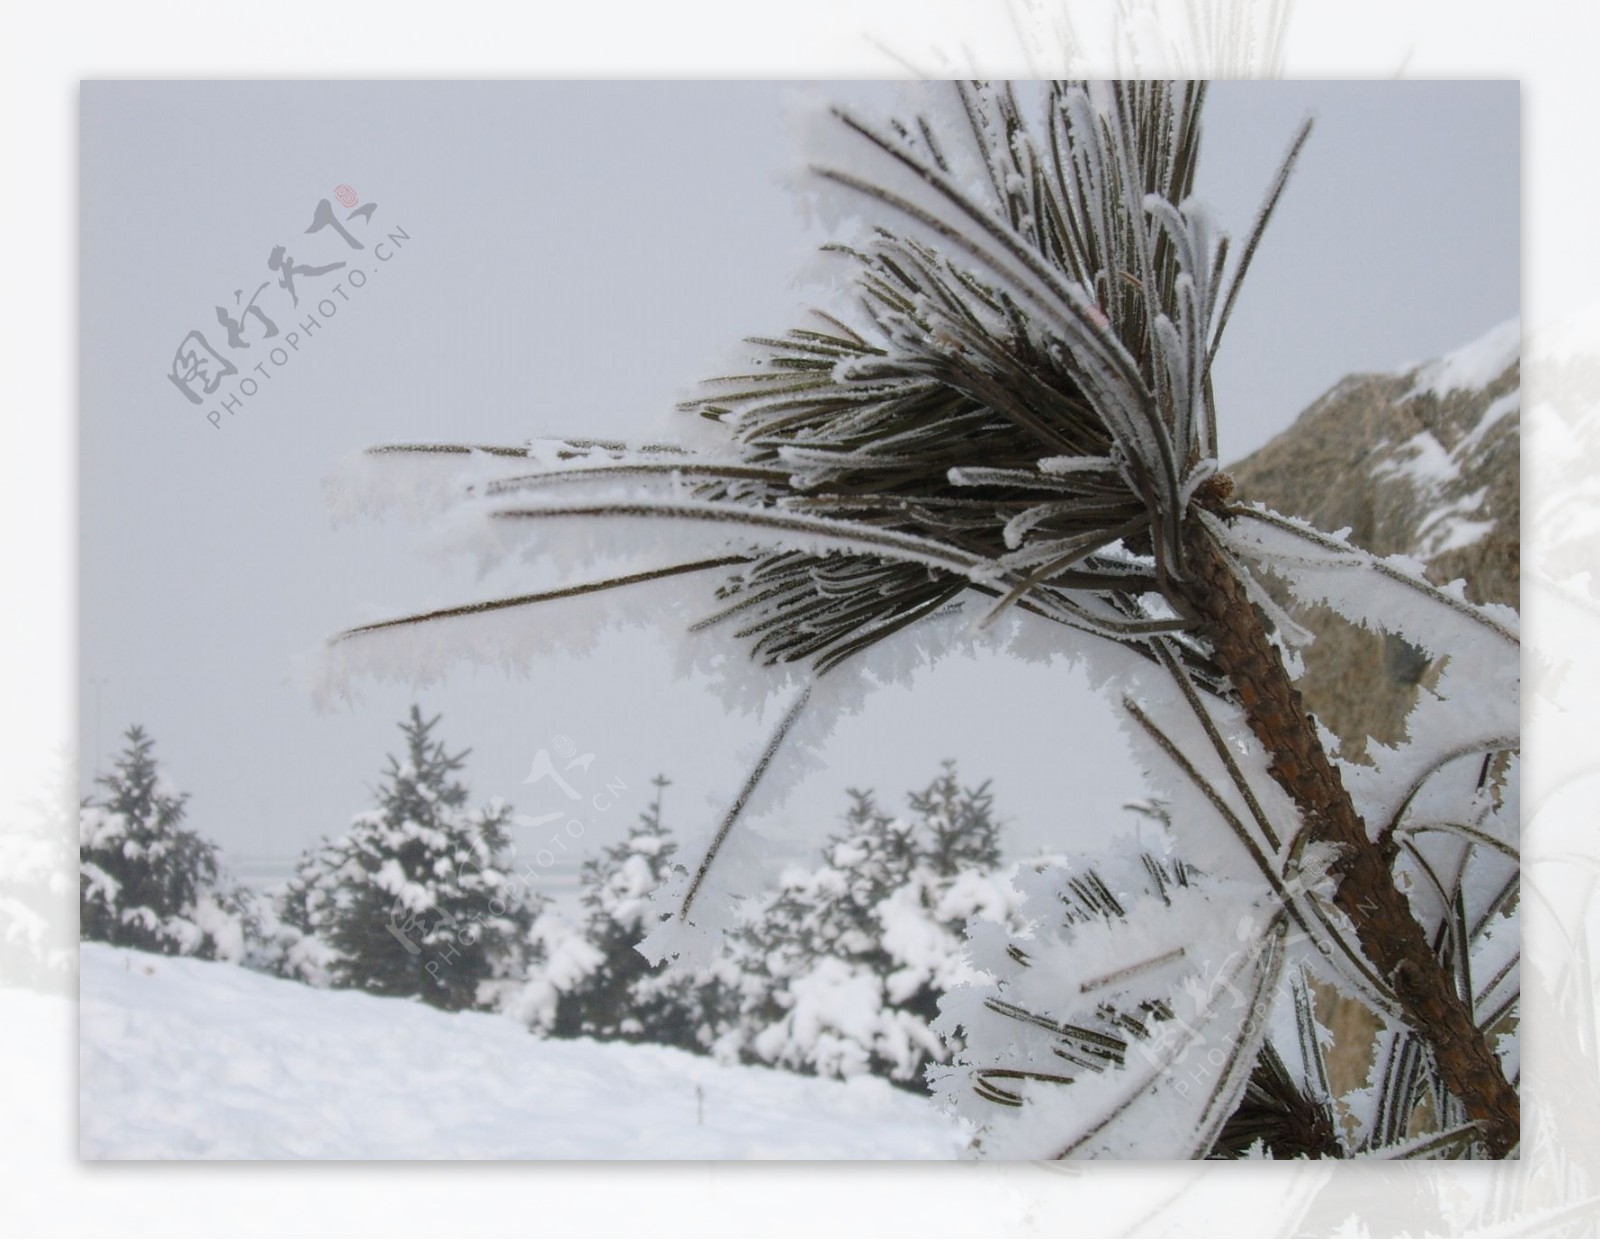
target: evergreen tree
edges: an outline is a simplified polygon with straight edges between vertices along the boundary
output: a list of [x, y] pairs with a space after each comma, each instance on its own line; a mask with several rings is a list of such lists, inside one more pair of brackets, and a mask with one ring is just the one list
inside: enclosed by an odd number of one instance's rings
[[965, 869], [992, 870], [1000, 864], [999, 825], [993, 815], [992, 797], [988, 780], [974, 788], [960, 787], [954, 760], [945, 760], [940, 773], [923, 791], [908, 793], [909, 804], [926, 836], [924, 846], [930, 863], [940, 876], [949, 877]]
[[636, 949], [653, 924], [648, 898], [671, 876], [677, 845], [662, 820], [662, 795], [670, 781], [659, 775], [653, 782], [657, 793], [624, 840], [584, 863], [581, 878], [587, 915], [584, 935], [599, 957], [589, 973], [561, 997], [555, 1031], [560, 1036], [586, 1036], [670, 1045], [696, 1051], [710, 1049], [723, 1025], [725, 969], [712, 969], [691, 973], [650, 965]]
[[136, 724], [125, 733], [127, 743], [110, 774], [96, 777], [102, 795], [85, 799], [80, 808], [80, 938], [149, 951], [214, 958], [236, 945], [237, 929], [218, 887], [219, 867], [215, 846], [183, 825], [187, 795], [174, 789], [159, 770], [151, 737]]
[[522, 976], [531, 949], [529, 932], [537, 910], [524, 885], [508, 874], [510, 807], [496, 801], [474, 813], [467, 809], [469, 791], [457, 777], [467, 752], [452, 754], [432, 734], [439, 718], [425, 719], [415, 705], [404, 724], [405, 757], [389, 756], [387, 774], [377, 793], [377, 809], [357, 816], [349, 832], [307, 851], [283, 899], [283, 920], [311, 940], [289, 951], [290, 967], [309, 979], [384, 995], [414, 996], [451, 1011], [481, 1005], [494, 981]]
[[737, 952], [746, 976], [739, 1040], [747, 1058], [825, 1075], [877, 1074], [919, 1088], [927, 1064], [947, 1061], [951, 1047], [932, 1031], [941, 993], [962, 976], [960, 947], [968, 920], [975, 915], [1003, 921], [1013, 898], [999, 869], [998, 829], [987, 784], [962, 788], [952, 762], [926, 788], [907, 795], [912, 814], [899, 819], [881, 810], [870, 791], [851, 790], [843, 831], [829, 841], [818, 869], [786, 873], [776, 895], [743, 933]]

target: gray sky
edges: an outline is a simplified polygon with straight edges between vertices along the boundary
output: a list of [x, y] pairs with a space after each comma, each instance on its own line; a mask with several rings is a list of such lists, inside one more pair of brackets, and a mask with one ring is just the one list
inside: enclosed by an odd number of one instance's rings
[[[81, 749], [103, 768], [130, 721], [146, 725], [175, 783], [192, 792], [190, 823], [235, 855], [291, 855], [363, 810], [412, 696], [405, 687], [367, 684], [362, 706], [319, 715], [291, 680], [295, 660], [341, 628], [376, 616], [476, 598], [472, 568], [424, 556], [420, 531], [398, 519], [332, 526], [322, 483], [341, 459], [371, 442], [444, 439], [509, 443], [545, 433], [645, 436], [672, 424], [672, 406], [728, 361], [742, 335], [782, 329], [823, 292], [793, 284], [823, 234], [804, 219], [783, 179], [797, 165], [782, 85], [763, 83], [85, 83], [82, 94]], [[1518, 311], [1518, 87], [1513, 83], [1219, 84], [1211, 98], [1199, 189], [1234, 235], [1242, 234], [1298, 120], [1312, 110], [1319, 124], [1252, 272], [1216, 371], [1226, 458], [1252, 451], [1345, 373], [1394, 368], [1462, 344]], [[789, 802], [794, 822], [832, 821], [848, 785], [871, 785], [894, 801], [952, 755], [970, 778], [994, 776], [1000, 808], [1027, 847], [1100, 832], [1140, 790], [1103, 707], [1072, 677], [994, 659], [941, 666], [913, 691], [886, 690], [838, 728], [820, 773]], [[452, 746], [473, 748], [471, 788], [537, 811], [522, 783], [535, 750], [565, 733], [632, 791], [583, 842], [620, 835], [658, 770], [672, 777], [668, 819], [695, 828], [737, 787], [753, 728], [699, 683], [674, 679], [667, 638], [643, 629], [605, 638], [592, 658], [552, 661], [523, 678], [471, 669], [421, 696]], [[218, 430], [166, 378], [176, 346], [194, 328], [222, 349], [214, 308], [275, 278], [265, 261], [276, 244], [307, 266], [352, 256], [330, 230], [304, 236], [314, 205], [344, 183], [377, 209], [352, 235], [410, 234], [318, 331]], [[274, 282], [258, 301], [287, 333], [339, 277], [302, 277], [300, 313]], [[881, 91], [863, 83], [826, 87], [869, 101]]]

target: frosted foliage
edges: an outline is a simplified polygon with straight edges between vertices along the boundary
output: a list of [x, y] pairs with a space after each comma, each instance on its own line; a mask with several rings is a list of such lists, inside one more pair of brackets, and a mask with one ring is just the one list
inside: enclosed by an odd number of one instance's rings
[[[1040, 666], [1083, 666], [1093, 687], [1113, 695], [1137, 681], [1139, 691], [1177, 702], [1178, 694], [1164, 675], [1150, 675], [1150, 665], [1119, 644], [1087, 637], [1063, 643], [1060, 625], [1013, 611], [992, 624], [979, 626], [986, 607], [976, 601], [956, 604], [878, 643], [851, 673], [810, 678], [754, 669], [742, 653], [710, 640], [685, 643], [701, 660], [691, 665], [705, 673], [729, 672], [718, 684], [732, 706], [755, 711], [772, 696], [778, 701], [760, 716], [766, 735], [740, 753], [744, 766], [752, 770], [769, 751], [773, 756], [753, 788], [729, 794], [723, 814], [740, 805], [740, 821], [754, 820], [778, 810], [796, 786], [825, 768], [820, 754], [839, 720], [865, 710], [872, 694], [884, 686], [915, 687], [940, 663], [997, 651]], [[689, 868], [674, 874], [652, 899], [653, 907], [667, 918], [640, 946], [649, 959], [673, 958], [699, 964], [712, 958], [737, 920], [741, 900], [765, 893], [769, 881], [758, 842], [736, 828], [728, 832], [705, 875], [687, 918], [682, 913], [695, 862], [710, 855], [719, 824], [713, 823], [685, 836], [683, 855]], [[1267, 779], [1262, 795], [1288, 814], [1287, 802]], [[802, 695], [807, 699], [777, 745], [778, 730]], [[1230, 836], [1219, 834], [1218, 845], [1249, 863]], [[1221, 825], [1208, 805], [1203, 821]], [[1182, 780], [1171, 780], [1176, 795]]]
[[585, 861], [580, 876], [584, 922], [577, 930], [553, 920], [535, 931], [544, 960], [533, 969], [526, 984], [509, 993], [505, 1008], [537, 1029], [559, 1036], [647, 1042], [736, 1058], [738, 1048], [730, 1046], [728, 1012], [739, 981], [734, 963], [725, 956], [700, 969], [664, 968], [648, 963], [636, 946], [657, 918], [648, 898], [675, 869], [676, 842], [662, 817], [662, 795], [670, 781], [657, 777], [657, 794], [626, 838]]
[[876, 1057], [889, 1063], [890, 1075], [909, 1079], [923, 1054], [940, 1054], [940, 1042], [922, 1023], [883, 1004], [882, 983], [868, 968], [835, 958], [819, 960], [813, 969], [788, 983], [791, 1006], [783, 1019], [759, 1032], [752, 1047], [759, 1060], [788, 1067], [808, 1066], [819, 1075], [849, 1078], [867, 1073]]
[[1342, 991], [1384, 1008], [1389, 1004], [1386, 988], [1378, 981], [1346, 916], [1332, 905], [1331, 853], [1306, 839], [1299, 811], [1268, 772], [1269, 756], [1253, 736], [1238, 705], [1208, 695], [1184, 693], [1181, 679], [1122, 648], [1091, 641], [1084, 648], [1101, 689], [1120, 698], [1124, 708], [1123, 725], [1134, 757], [1187, 855], [1204, 856], [1208, 874], [1287, 912], [1291, 928], [1282, 951]]
[[[1428, 583], [1418, 562], [1402, 555], [1378, 560], [1343, 540], [1274, 514], [1258, 513], [1257, 518], [1217, 527], [1236, 554], [1283, 579], [1300, 602], [1325, 604], [1363, 628], [1397, 635], [1444, 663], [1436, 684], [1422, 690], [1407, 721], [1408, 740], [1397, 748], [1369, 742], [1372, 765], [1345, 765], [1344, 778], [1358, 809], [1374, 834], [1392, 822], [1422, 786], [1455, 759], [1516, 748], [1520, 731], [1520, 677], [1519, 620], [1514, 610], [1497, 604], [1477, 605], [1466, 602], [1460, 581], [1443, 588]], [[1515, 813], [1486, 820], [1503, 844], [1516, 847]], [[1461, 811], [1470, 820], [1482, 811], [1469, 805]]]
[[996, 1158], [1129, 1157], [1162, 1159], [1203, 1157], [1235, 1105], [1270, 1023], [1283, 965], [1281, 920], [1253, 886], [1206, 878], [1182, 865], [1150, 859], [1140, 873], [1043, 866], [1021, 874], [1023, 934], [989, 922], [972, 928], [971, 957], [983, 980], [951, 991], [941, 1005], [940, 1030], [966, 1039], [955, 1066], [930, 1072], [942, 1101], [977, 1126], [974, 1154]]
[[[765, 857], [753, 832], [731, 830], [715, 854], [715, 868], [708, 868], [706, 880], [697, 893], [689, 913], [683, 912], [695, 876], [681, 865], [672, 870], [649, 898], [651, 929], [637, 944], [637, 951], [652, 964], [674, 962], [681, 967], [706, 967], [717, 957], [742, 921], [744, 898], [766, 887]], [[712, 839], [702, 836], [688, 841], [685, 855], [701, 858], [701, 865], [713, 855]]]
[[[1174, 609], [1128, 584], [1151, 578], [1158, 557], [1130, 555], [1121, 540], [1141, 529], [1178, 560], [1177, 516], [1214, 469], [1207, 374], [1244, 261], [1228, 265], [1215, 225], [1188, 193], [1200, 96], [1193, 87], [978, 83], [914, 91], [927, 123], [881, 127], [839, 112], [828, 124], [830, 145], [811, 160], [821, 184], [888, 208], [902, 235], [873, 232], [855, 257], [854, 304], [824, 332], [797, 331], [756, 363], [762, 374], [727, 379], [690, 407], [728, 432], [720, 448], [636, 447], [545, 441], [495, 452], [391, 452], [408, 472], [441, 542], [471, 554], [507, 588], [478, 604], [365, 627], [333, 644], [318, 687], [324, 697], [343, 692], [350, 676], [395, 674], [426, 684], [462, 655], [517, 670], [539, 655], [585, 649], [608, 625], [639, 616], [681, 633], [701, 619], [731, 630], [755, 658], [728, 658], [725, 635], [702, 664], [741, 707], [809, 692], [807, 709], [783, 718], [754, 759], [761, 768], [706, 838], [688, 842], [717, 863], [675, 876], [655, 902], [671, 918], [644, 945], [653, 958], [706, 956], [751, 888], [734, 819], [762, 814], [812, 767], [818, 741], [876, 685], [901, 682], [937, 656], [980, 645], [1024, 653], [1087, 633], [1116, 638], [1175, 627]], [[382, 508], [396, 497], [360, 460], [334, 492], [341, 509]], [[701, 616], [682, 614], [688, 583], [647, 576], [678, 571], [709, 574]], [[1017, 352], [1039, 361], [1040, 391], [1007, 392]], [[533, 567], [585, 575], [565, 588], [510, 583]], [[936, 441], [954, 425], [970, 425], [975, 451], [965, 462]], [[758, 665], [804, 661], [818, 674], [773, 678]], [[1092, 583], [1036, 586], [1075, 563]], [[1122, 514], [1083, 533], [1075, 515], [1110, 508]], [[984, 516], [993, 487], [1027, 496]], [[1093, 457], [1062, 457], [1071, 443], [1096, 444]], [[848, 655], [854, 675], [822, 675]], [[1032, 616], [1020, 624], [1015, 604], [1026, 595]], [[999, 538], [966, 534], [994, 522]], [[1066, 221], [1047, 239], [1046, 215]]]
[[374, 630], [335, 643], [303, 662], [299, 677], [320, 705], [360, 698], [353, 682], [362, 677], [403, 683], [419, 689], [436, 684], [461, 663], [484, 665], [521, 677], [542, 658], [581, 656], [592, 652], [606, 633], [634, 627], [681, 633], [697, 616], [681, 582], [663, 581], [638, 584], [626, 593], [577, 595], [543, 605], [536, 624], [516, 609], [488, 609], [441, 618], [428, 624]]
[[[877, 1071], [899, 1081], [916, 1082], [926, 1063], [943, 1061], [949, 1053], [944, 1040], [933, 1030], [931, 998], [976, 976], [964, 958], [965, 929], [971, 921], [1008, 920], [1016, 899], [1003, 874], [971, 871], [942, 881], [925, 869], [899, 876], [899, 884], [883, 894], [852, 900], [846, 872], [827, 867], [814, 874], [790, 877], [763, 923], [754, 928], [760, 948], [759, 970], [769, 978], [770, 1015], [754, 1022], [751, 1049], [759, 1061], [844, 1077]], [[787, 934], [770, 928], [786, 911], [808, 910]], [[858, 921], [841, 911], [854, 908]]]
[[853, 792], [843, 831], [830, 839], [816, 867], [790, 866], [776, 891], [744, 905], [738, 928], [726, 938], [713, 968], [723, 987], [721, 1050], [751, 1060], [823, 1075], [881, 1075], [918, 1089], [927, 1064], [946, 1061], [954, 1045], [932, 1031], [939, 994], [976, 976], [962, 957], [966, 927], [975, 920], [1012, 918], [1017, 897], [999, 864], [996, 824], [987, 786], [963, 786], [949, 762], [928, 787], [908, 795], [909, 814], [898, 816], [881, 811], [871, 793]]
[[311, 982], [392, 995], [414, 995], [446, 1009], [493, 1005], [503, 1000], [506, 981], [521, 977], [537, 947], [529, 932], [542, 900], [511, 869], [513, 853], [507, 833], [511, 808], [497, 798], [475, 810], [469, 807], [469, 791], [456, 776], [465, 761], [431, 736], [438, 719], [427, 720], [415, 706], [401, 729], [407, 742], [404, 758], [391, 755], [374, 810], [357, 815], [347, 831], [305, 852], [284, 895], [283, 922], [300, 937], [287, 941], [283, 970]]
[[[1486, 1020], [1514, 1001], [1516, 966], [1502, 925], [1516, 868], [1517, 617], [1428, 584], [1412, 560], [1375, 560], [1345, 542], [1264, 512], [1237, 514], [1218, 481], [1210, 370], [1242, 279], [1308, 130], [1300, 129], [1244, 243], [1231, 247], [1192, 194], [1204, 89], [1193, 83], [977, 83], [909, 87], [904, 117], [880, 125], [834, 108], [810, 134], [807, 188], [823, 215], [866, 225], [833, 252], [836, 304], [783, 335], [752, 338], [754, 355], [689, 403], [695, 446], [547, 440], [498, 449], [407, 447], [355, 461], [330, 491], [340, 514], [405, 504], [427, 518], [435, 551], [476, 559], [484, 587], [479, 601], [370, 623], [339, 637], [311, 675], [320, 697], [347, 695], [353, 676], [390, 676], [425, 685], [467, 659], [522, 673], [537, 659], [587, 652], [608, 628], [644, 622], [676, 636], [676, 662], [752, 719], [745, 777], [673, 860], [643, 832], [596, 890], [596, 914], [651, 961], [698, 972], [694, 987], [738, 1008], [717, 1046], [812, 1072], [910, 1077], [967, 1041], [971, 1054], [945, 1076], [946, 1093], [980, 1125], [982, 1152], [1005, 1156], [1204, 1155], [1227, 1125], [1254, 1072], [1321, 1107], [1319, 1033], [1303, 1001], [1309, 973], [1393, 1019], [1398, 1003], [1332, 899], [1340, 861], [1285, 791], [1291, 759], [1264, 751], [1262, 706], [1220, 642], [1214, 590], [1192, 570], [1213, 543], [1265, 620], [1239, 642], [1277, 641], [1291, 679], [1308, 638], [1256, 577], [1281, 577], [1299, 604], [1326, 604], [1361, 626], [1403, 637], [1439, 662], [1438, 677], [1419, 690], [1405, 745], [1369, 745], [1370, 765], [1339, 764], [1357, 812], [1386, 850], [1424, 931], [1451, 935], [1462, 971], [1482, 957]], [[1030, 870], [1018, 896], [994, 882], [994, 860], [944, 863], [939, 841], [971, 834], [939, 795], [901, 820], [861, 801], [820, 865], [766, 892], [763, 849], [742, 824], [772, 813], [817, 769], [828, 733], [882, 685], [914, 685], [935, 660], [984, 651], [1041, 663], [1076, 662], [1120, 711], [1128, 742], [1186, 855], [1204, 860], [1203, 882], [1170, 857], [1101, 869], [1121, 885], [1096, 891], [1076, 871]], [[1418, 373], [1413, 397], [1482, 385], [1517, 355], [1513, 322]], [[1394, 466], [1421, 495], [1455, 480], [1466, 454], [1515, 406], [1498, 404], [1451, 454], [1425, 431]], [[1431, 554], [1469, 546], [1485, 532], [1472, 494], [1430, 514], [1422, 538]], [[515, 1000], [536, 1025], [564, 993], [554, 981]], [[617, 1014], [606, 1034], [639, 1034], [638, 1016]], [[927, 1003], [949, 994], [938, 1030]]]
[[555, 1031], [563, 997], [576, 990], [593, 975], [604, 959], [604, 953], [558, 911], [547, 906], [536, 916], [529, 931], [532, 958], [523, 977], [486, 983], [487, 1005], [515, 1019], [536, 1033], [549, 1034]]
[[434, 516], [473, 494], [483, 483], [504, 471], [503, 462], [488, 453], [467, 451], [417, 453], [357, 453], [345, 459], [323, 484], [329, 514], [339, 522], [381, 515], [393, 507], [414, 518]]
[[[920, 448], [915, 435], [887, 425], [876, 439], [858, 443], [863, 427], [897, 407], [901, 385], [919, 398], [938, 388], [937, 373], [971, 355], [991, 387], [1001, 360], [979, 354], [1010, 346], [1040, 353], [1059, 371], [1056, 397], [1084, 410], [1115, 447], [1085, 470], [1087, 493], [1103, 497], [1118, 485], [1140, 495], [1152, 484], [1175, 514], [1215, 467], [1208, 453], [1190, 450], [1213, 440], [1205, 375], [1226, 315], [1221, 242], [1207, 216], [1184, 192], [1199, 101], [1195, 91], [1064, 83], [1041, 88], [976, 84], [916, 92], [929, 123], [975, 139], [935, 144], [928, 126], [883, 131], [843, 113], [829, 125], [838, 147], [813, 161], [822, 184], [862, 193], [854, 167], [881, 179], [880, 206], [893, 202], [906, 239], [878, 244], [858, 275], [856, 319], [872, 318], [870, 336], [820, 347], [834, 361], [826, 385], [860, 413], [768, 440], [772, 414], [788, 403], [729, 398], [737, 408], [702, 408], [731, 431], [720, 452], [549, 442], [493, 452], [395, 452], [425, 507], [455, 509], [435, 526], [488, 564], [504, 565], [521, 544], [558, 568], [592, 572], [605, 561], [637, 552], [643, 528], [657, 558], [735, 556], [759, 570], [802, 561], [814, 580], [798, 594], [849, 647], [932, 611], [964, 582], [1028, 589], [1026, 575], [1077, 543], [1050, 533], [1043, 519], [1073, 510], [1065, 473], [1022, 468], [1011, 471], [1046, 500], [1033, 515], [1007, 520], [1005, 544], [990, 554], [944, 534], [918, 533], [905, 522], [860, 521], [850, 507], [817, 500], [843, 472], [897, 468]], [[1108, 297], [1086, 252], [1042, 258], [1044, 214], [1073, 206], [1074, 225], [1099, 237], [1109, 269], [1134, 276]], [[878, 577], [908, 602], [875, 620], [852, 626], [849, 594], [827, 607], [841, 573]], [[1036, 591], [1032, 602], [1059, 623], [1101, 631], [1118, 619], [1088, 591]], [[340, 511], [383, 506], [408, 488], [374, 481], [364, 458], [333, 491]], [[905, 298], [874, 301], [870, 273], [899, 255], [938, 277]], [[731, 578], [724, 587], [754, 634], [795, 604], [795, 591], [742, 596]], [[1112, 528], [1082, 546], [1087, 565], [1124, 574]], [[1162, 196], [1122, 165], [1132, 141], [1144, 145]], [[927, 480], [939, 490], [978, 484], [971, 470], [939, 469]], [[437, 674], [438, 650], [400, 651], [420, 657], [407, 670], [424, 678]], [[946, 284], [969, 282], [968, 267], [985, 286], [981, 297], [951, 299]], [[1177, 548], [1172, 523], [1139, 506], [1168, 550]], [[932, 242], [960, 241], [953, 256], [919, 247], [919, 232]], [[994, 137], [1021, 123], [1030, 140], [1001, 145]], [[490, 634], [488, 658], [499, 660], [507, 643]], [[570, 612], [557, 626], [594, 629]], [[454, 639], [471, 644], [477, 633], [457, 627]], [[382, 658], [347, 670], [381, 671]], [[1160, 345], [1155, 362], [1136, 353]], [[1037, 459], [1059, 458], [1036, 443]]]
[[184, 824], [187, 797], [166, 777], [154, 758], [154, 742], [140, 727], [132, 727], [111, 773], [96, 777], [98, 793], [79, 808], [80, 937], [154, 952], [256, 963], [251, 941], [263, 915], [258, 899], [223, 878], [215, 846]]

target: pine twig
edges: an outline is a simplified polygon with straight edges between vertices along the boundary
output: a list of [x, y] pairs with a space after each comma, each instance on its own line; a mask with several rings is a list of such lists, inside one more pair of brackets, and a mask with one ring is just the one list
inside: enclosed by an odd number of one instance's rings
[[1482, 1126], [1484, 1143], [1493, 1157], [1506, 1158], [1519, 1142], [1520, 1102], [1471, 1012], [1435, 956], [1392, 877], [1391, 858], [1373, 841], [1322, 746], [1314, 723], [1235, 573], [1201, 521], [1185, 524], [1185, 555], [1190, 572], [1189, 601], [1203, 618], [1201, 629], [1244, 707], [1252, 731], [1271, 756], [1270, 774], [1301, 809], [1312, 839], [1339, 847], [1334, 902], [1354, 923], [1360, 944], [1399, 998], [1410, 1022], [1431, 1047], [1443, 1079], [1471, 1118]]

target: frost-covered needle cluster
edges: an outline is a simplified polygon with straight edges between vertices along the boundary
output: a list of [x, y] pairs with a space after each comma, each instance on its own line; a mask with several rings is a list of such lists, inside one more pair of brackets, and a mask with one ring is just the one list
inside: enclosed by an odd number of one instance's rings
[[[747, 371], [717, 380], [685, 412], [698, 416], [695, 445], [544, 441], [508, 449], [442, 444], [374, 448], [368, 471], [412, 460], [463, 467], [443, 491], [476, 541], [501, 553], [533, 546], [576, 567], [626, 554], [628, 571], [362, 626], [333, 643], [349, 670], [379, 668], [384, 638], [410, 634], [407, 671], [431, 676], [464, 646], [491, 660], [529, 651], [552, 609], [584, 609], [646, 591], [706, 642], [741, 644], [754, 664], [791, 666], [790, 697], [775, 732], [709, 838], [704, 860], [661, 898], [672, 917], [646, 948], [674, 956], [720, 925], [714, 863], [786, 738], [874, 671], [955, 618], [1001, 641], [1025, 631], [1092, 660], [1169, 802], [1176, 847], [1206, 875], [1152, 860], [1092, 907], [1061, 897], [1075, 879], [1051, 870], [1006, 942], [976, 942], [988, 981], [958, 994], [946, 1017], [967, 1030], [965, 1064], [948, 1071], [947, 1094], [978, 1121], [984, 1150], [1034, 1157], [1084, 1153], [1195, 1156], [1212, 1152], [1252, 1100], [1305, 1119], [1300, 1147], [1264, 1129], [1238, 1147], [1353, 1152], [1396, 1147], [1428, 1087], [1440, 1138], [1425, 1150], [1509, 1152], [1515, 1139], [1514, 1051], [1490, 1052], [1515, 993], [1514, 934], [1500, 924], [1514, 906], [1515, 616], [1489, 613], [1427, 583], [1414, 565], [1377, 562], [1341, 540], [1235, 502], [1219, 468], [1211, 369], [1245, 273], [1310, 126], [1299, 130], [1243, 245], [1234, 250], [1191, 194], [1200, 142], [1203, 83], [940, 84], [911, 119], [876, 125], [839, 110], [813, 172], [820, 186], [875, 219], [851, 244], [830, 247], [849, 270], [850, 299], [781, 336], [757, 338]], [[1257, 578], [1265, 570], [1291, 589], [1449, 657], [1450, 677], [1402, 753], [1380, 753], [1372, 770], [1345, 772], [1291, 689], [1296, 629]], [[1336, 1132], [1304, 978], [1316, 975], [1366, 1002], [1386, 1023], [1393, 1079], [1372, 1082], [1381, 1113]], [[1497, 962], [1485, 994], [1474, 990], [1473, 956], [1488, 943]], [[706, 578], [698, 611], [686, 611], [686, 575]], [[1443, 703], [1466, 692], [1481, 712]], [[1403, 946], [1381, 947], [1401, 919]]]

